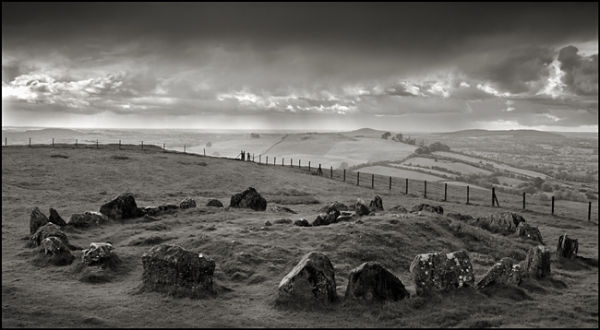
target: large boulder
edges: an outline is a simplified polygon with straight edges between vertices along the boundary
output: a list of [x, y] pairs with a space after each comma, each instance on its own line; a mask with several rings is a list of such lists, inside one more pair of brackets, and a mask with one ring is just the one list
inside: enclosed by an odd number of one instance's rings
[[34, 208], [31, 213], [30, 218], [30, 234], [34, 234], [37, 230], [39, 228], [42, 226], [46, 225], [49, 221], [47, 217], [42, 213], [38, 207], [34, 207]]
[[99, 211], [106, 216], [111, 219], [118, 220], [124, 219], [133, 218], [138, 216], [138, 209], [133, 195], [129, 193], [125, 193], [118, 196], [114, 199], [106, 204], [102, 205]]
[[267, 203], [266, 199], [261, 196], [253, 187], [249, 187], [249, 188], [241, 193], [233, 195], [230, 202], [230, 207], [243, 208], [248, 208], [252, 209], [256, 211], [262, 211], [266, 210]]
[[82, 263], [88, 266], [100, 266], [105, 267], [114, 266], [120, 263], [120, 259], [118, 257], [113, 251], [113, 244], [104, 242], [100, 243], [92, 242], [89, 248], [82, 251]]
[[411, 210], [411, 212], [427, 211], [432, 213], [443, 214], [443, 207], [439, 205], [438, 206], [434, 206], [429, 204], [421, 203], [423, 204], [415, 205]]
[[526, 258], [524, 262], [524, 269], [527, 274], [531, 277], [538, 279], [544, 278], [550, 275], [551, 271], [551, 252], [542, 245], [538, 245], [529, 249]]
[[46, 238], [41, 241], [38, 250], [38, 255], [34, 259], [34, 264], [41, 266], [45, 266], [49, 264], [57, 266], [62, 266], [71, 264], [75, 258], [72, 254], [67, 246], [63, 242], [59, 237], [51, 236]]
[[345, 205], [345, 204], [335, 201], [331, 203], [330, 203], [327, 205], [326, 205], [319, 210], [319, 212], [324, 213], [328, 213], [332, 210], [343, 211], [348, 211], [348, 206]]
[[376, 195], [373, 200], [370, 201], [369, 207], [370, 211], [374, 212], [379, 211], [384, 211], [382, 199], [379, 195]]
[[491, 214], [487, 217], [483, 217], [477, 218], [474, 224], [482, 228], [495, 233], [500, 233], [506, 235], [512, 234], [516, 232], [518, 226], [521, 222], [525, 222], [524, 218], [518, 214], [510, 212], [504, 212], [497, 214]]
[[180, 202], [179, 206], [181, 209], [194, 208], [196, 207], [196, 202], [194, 199], [190, 198], [186, 198]]
[[370, 212], [371, 212], [369, 208], [362, 199], [358, 199], [356, 203], [355, 204], [355, 211], [357, 215], [361, 216], [370, 214]]
[[54, 208], [50, 208], [49, 211], [50, 216], [49, 217], [49, 222], [53, 223], [61, 227], [66, 225], [67, 224], [66, 222], [58, 213]]
[[519, 285], [521, 282], [524, 275], [520, 265], [516, 263], [512, 258], [506, 257], [493, 265], [483, 277], [477, 283], [477, 288], [481, 289], [499, 284], [512, 285]]
[[367, 262], [350, 271], [347, 288], [345, 295], [345, 299], [353, 299], [370, 301], [399, 300], [409, 296], [409, 294], [401, 281], [394, 275], [377, 262]]
[[336, 208], [331, 208], [328, 213], [323, 213], [317, 216], [317, 218], [313, 221], [312, 225], [315, 226], [330, 225], [328, 224], [336, 223], [340, 213]]
[[281, 281], [278, 288], [277, 304], [295, 303], [312, 305], [313, 304], [328, 304], [337, 301], [335, 276], [334, 269], [330, 261], [326, 255], [318, 252], [310, 252], [302, 257], [300, 261]]
[[206, 206], [217, 207], [223, 207], [223, 205], [219, 200], [215, 199], [212, 199], [207, 202]]
[[542, 236], [538, 228], [539, 227], [534, 227], [525, 222], [520, 222], [518, 226], [517, 227], [517, 235], [520, 237], [526, 238], [535, 241], [539, 243], [544, 244], [543, 241]]
[[203, 255], [186, 250], [181, 247], [174, 245], [161, 244], [153, 247], [142, 256], [143, 270], [143, 286], [145, 290], [154, 291], [181, 296], [188, 296], [194, 298], [203, 297], [207, 295], [212, 295], [216, 292], [213, 286], [213, 275], [215, 267], [215, 261]]
[[474, 276], [470, 259], [466, 251], [458, 251], [450, 253], [430, 253], [417, 255], [410, 266], [410, 271], [416, 286], [417, 295], [424, 295], [434, 291], [446, 291], [465, 286], [473, 286], [474, 282]]
[[92, 226], [96, 226], [108, 223], [109, 220], [107, 216], [99, 212], [91, 211], [87, 211], [81, 214], [73, 214], [67, 224], [76, 228], [86, 228]]
[[41, 227], [32, 235], [30, 239], [31, 245], [36, 246], [40, 246], [43, 240], [49, 237], [55, 237], [63, 242], [64, 246], [71, 247], [68, 240], [67, 235], [56, 225], [52, 223], [48, 223]]
[[568, 237], [566, 233], [563, 235], [559, 236], [556, 252], [558, 257], [561, 258], [574, 259], [577, 257], [578, 249], [578, 240]]

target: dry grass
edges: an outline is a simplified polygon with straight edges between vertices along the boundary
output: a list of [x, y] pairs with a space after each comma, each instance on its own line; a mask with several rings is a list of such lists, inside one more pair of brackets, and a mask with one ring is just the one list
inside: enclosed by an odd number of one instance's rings
[[[3, 327], [226, 327], [516, 327], [598, 327], [598, 224], [531, 213], [524, 214], [527, 221], [539, 228], [550, 249], [564, 231], [580, 240], [580, 255], [590, 258], [572, 265], [553, 261], [553, 278], [545, 282], [534, 281], [520, 288], [499, 288], [485, 293], [468, 289], [425, 299], [416, 297], [393, 303], [365, 305], [342, 302], [322, 310], [296, 310], [276, 309], [273, 304], [279, 281], [306, 252], [317, 249], [329, 256], [335, 268], [338, 295], [343, 296], [350, 270], [365, 261], [378, 261], [399, 277], [412, 295], [416, 291], [408, 271], [410, 263], [417, 253], [468, 249], [477, 279], [496, 261], [505, 255], [521, 259], [531, 243], [515, 237], [498, 235], [440, 216], [383, 212], [373, 217], [363, 217], [362, 223], [346, 222], [318, 227], [298, 227], [279, 220], [283, 215], [268, 209], [275, 201], [299, 213], [282, 217], [314, 219], [322, 205], [334, 201], [349, 203], [359, 197], [369, 201], [375, 194], [373, 190], [301, 173], [292, 169], [172, 153], [129, 151], [130, 160], [106, 162], [123, 151], [84, 149], [63, 151], [73, 162], [49, 157], [51, 149], [7, 147], [2, 150], [2, 272]], [[79, 246], [88, 246], [90, 242], [111, 241], [122, 264], [107, 274], [84, 270], [79, 264], [80, 252], [75, 251], [76, 261], [72, 266], [38, 268], [31, 263], [32, 250], [25, 248], [21, 238], [27, 234], [31, 207], [57, 208], [63, 217], [86, 210], [96, 210], [113, 196], [126, 191], [132, 192], [140, 206], [176, 203], [186, 195], [195, 199], [200, 207], [154, 217], [145, 217], [67, 233], [71, 242]], [[142, 268], [141, 255], [153, 245], [164, 241], [208, 255], [216, 260], [215, 280], [221, 291], [217, 297], [197, 300], [169, 297], [158, 293], [140, 292]], [[203, 207], [209, 198], [225, 200], [252, 185], [270, 201], [267, 211]], [[386, 208], [398, 204], [408, 208], [425, 201], [387, 190], [380, 193]], [[488, 207], [436, 202], [446, 211], [481, 216], [493, 211]], [[206, 162], [206, 166], [192, 165], [198, 161]], [[267, 220], [278, 225], [264, 227]]]

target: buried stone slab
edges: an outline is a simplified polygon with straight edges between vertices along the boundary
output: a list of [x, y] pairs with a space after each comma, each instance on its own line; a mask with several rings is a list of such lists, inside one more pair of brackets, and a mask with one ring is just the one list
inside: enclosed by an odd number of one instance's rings
[[574, 259], [577, 257], [578, 249], [578, 240], [568, 237], [566, 233], [563, 235], [559, 236], [556, 252], [558, 257], [561, 258]]
[[465, 286], [473, 287], [474, 279], [473, 271], [469, 256], [466, 251], [457, 251], [450, 253], [430, 253], [417, 255], [410, 265], [410, 271], [416, 286], [416, 291], [417, 295], [425, 295], [434, 291], [447, 291]]
[[231, 197], [230, 203], [230, 207], [243, 208], [248, 208], [252, 209], [256, 211], [265, 211], [266, 209], [267, 203], [266, 199], [261, 196], [253, 187], [250, 187], [241, 193], [236, 194]]
[[297, 220], [292, 223], [296, 226], [304, 227], [308, 227], [312, 226], [306, 219], [302, 218], [302, 219]]
[[297, 214], [297, 212], [287, 207], [279, 206], [280, 205], [276, 205], [271, 207], [271, 211], [276, 212], [284, 212], [293, 214]]
[[526, 238], [537, 242], [543, 244], [542, 236], [538, 228], [539, 227], [534, 227], [523, 221], [518, 224], [517, 229], [517, 235], [520, 237]]
[[369, 207], [370, 211], [374, 212], [379, 211], [384, 211], [382, 199], [379, 195], [376, 195], [373, 200], [370, 201]]
[[350, 299], [370, 301], [378, 301], [391, 300], [396, 301], [410, 296], [409, 294], [401, 281], [394, 275], [377, 262], [367, 262], [350, 271], [347, 288], [345, 295], [345, 299]]
[[505, 257], [493, 265], [483, 277], [477, 282], [476, 287], [480, 289], [486, 288], [495, 285], [503, 284], [514, 285], [519, 285], [521, 282], [524, 275], [520, 265], [511, 258], [509, 257]]
[[487, 217], [480, 217], [475, 220], [474, 225], [478, 226], [494, 233], [500, 233], [506, 235], [512, 234], [516, 232], [518, 227], [520, 223], [525, 222], [525, 219], [521, 215], [511, 212], [504, 212], [496, 214], [491, 214]]
[[33, 262], [39, 266], [45, 266], [49, 264], [57, 266], [62, 266], [71, 264], [75, 258], [70, 251], [67, 245], [59, 238], [54, 236], [51, 236], [46, 238], [41, 241], [36, 255]]
[[144, 290], [161, 292], [178, 296], [185, 296], [196, 298], [215, 294], [215, 290], [213, 286], [213, 275], [215, 267], [215, 261], [203, 255], [186, 250], [179, 246], [173, 245], [162, 244], [153, 247], [142, 256], [143, 270], [143, 286]]
[[340, 212], [343, 211], [348, 211], [348, 206], [347, 206], [344, 204], [337, 201], [335, 201], [323, 207], [319, 210], [319, 212], [324, 213], [329, 213], [333, 210], [336, 210]]
[[126, 193], [118, 196], [111, 201], [101, 206], [99, 212], [105, 215], [111, 219], [118, 220], [132, 218], [139, 216], [138, 209], [134, 196], [130, 193]]
[[190, 198], [186, 198], [180, 202], [179, 207], [179, 208], [184, 209], [191, 208], [195, 208], [196, 206], [196, 202], [194, 199]]
[[42, 226], [46, 225], [49, 221], [47, 217], [42, 213], [38, 207], [34, 207], [31, 213], [30, 218], [30, 234], [34, 234], [37, 230], [39, 228]]
[[527, 274], [531, 277], [538, 279], [544, 278], [549, 276], [551, 272], [551, 254], [549, 250], [542, 245], [538, 245], [529, 249], [526, 258], [524, 262], [524, 269]]
[[96, 226], [108, 223], [109, 220], [107, 216], [99, 212], [91, 211], [87, 211], [81, 214], [73, 214], [67, 224], [76, 228], [85, 228], [93, 226]]
[[316, 252], [310, 252], [302, 257], [298, 264], [281, 280], [278, 289], [278, 296], [276, 302], [279, 305], [292, 303], [303, 304], [328, 304], [337, 301], [335, 276], [334, 269], [328, 257], [322, 253]]
[[423, 204], [415, 205], [411, 210], [411, 212], [427, 211], [432, 213], [443, 214], [443, 207], [439, 205], [435, 206], [428, 204], [421, 203]]
[[66, 225], [67, 224], [66, 222], [58, 213], [54, 208], [50, 208], [49, 211], [50, 216], [49, 217], [49, 222], [53, 223], [61, 227]]

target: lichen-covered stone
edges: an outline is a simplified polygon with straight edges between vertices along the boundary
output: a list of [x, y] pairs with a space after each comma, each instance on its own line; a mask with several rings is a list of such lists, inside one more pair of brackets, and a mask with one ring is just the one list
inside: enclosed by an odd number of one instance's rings
[[302, 227], [306, 227], [313, 226], [305, 219], [300, 219], [295, 221], [294, 220], [294, 225]]
[[102, 205], [99, 211], [106, 216], [111, 219], [118, 220], [132, 218], [138, 216], [138, 209], [133, 195], [129, 193], [125, 193], [118, 196], [114, 199], [106, 204]]
[[395, 213], [408, 213], [408, 210], [404, 207], [400, 205], [398, 205], [388, 209], [388, 211]]
[[212, 199], [207, 202], [207, 206], [216, 207], [223, 207], [223, 205], [219, 200], [215, 199]]
[[429, 293], [433, 291], [446, 291], [465, 286], [473, 286], [474, 282], [474, 276], [470, 259], [466, 251], [457, 251], [450, 253], [430, 253], [417, 255], [410, 266], [410, 271], [416, 286], [417, 295], [421, 295]]
[[153, 247], [142, 256], [143, 270], [143, 286], [145, 290], [161, 292], [178, 296], [188, 296], [194, 298], [203, 297], [207, 295], [212, 295], [216, 292], [213, 286], [213, 275], [215, 267], [215, 261], [203, 255], [186, 250], [181, 247], [174, 245], [161, 244]]
[[347, 288], [345, 295], [345, 299], [353, 299], [371, 301], [378, 301], [391, 300], [396, 301], [410, 296], [409, 294], [401, 281], [393, 274], [386, 269], [380, 264], [376, 262], [367, 262], [350, 271]]
[[41, 241], [39, 246], [38, 253], [34, 260], [34, 264], [41, 266], [45, 266], [49, 264], [57, 266], [62, 266], [72, 264], [74, 257], [67, 246], [63, 242], [59, 237], [51, 236], [46, 238]]
[[487, 217], [483, 217], [477, 218], [473, 224], [485, 229], [494, 233], [500, 233], [506, 235], [512, 234], [516, 232], [518, 226], [521, 222], [525, 222], [524, 218], [518, 214], [511, 212], [504, 212], [496, 214], [491, 214]]
[[370, 210], [363, 200], [360, 199], [359, 198], [355, 204], [355, 210], [356, 214], [360, 216], [369, 215], [371, 211]]
[[319, 210], [319, 212], [324, 213], [328, 213], [332, 211], [334, 209], [340, 212], [342, 211], [346, 211], [348, 210], [348, 206], [340, 202], [336, 201], [333, 202], [323, 207]]
[[410, 210], [413, 212], [425, 211], [439, 214], [443, 214], [444, 211], [442, 206], [438, 205], [439, 206], [435, 206], [428, 204], [427, 204], [421, 203], [423, 204], [416, 205]]
[[539, 227], [534, 227], [525, 222], [520, 222], [517, 227], [517, 235], [520, 237], [526, 238], [535, 241], [539, 243], [544, 244], [543, 241], [542, 236], [538, 228]]
[[284, 304], [289, 303], [312, 304], [316, 303], [325, 304], [335, 302], [337, 299], [334, 269], [330, 261], [326, 255], [318, 252], [310, 252], [302, 257], [300, 261], [281, 281], [278, 288], [277, 304]]
[[523, 276], [523, 271], [520, 265], [516, 263], [512, 258], [506, 257], [494, 264], [477, 284], [477, 288], [481, 289], [499, 284], [518, 285], [521, 283]]
[[89, 248], [82, 251], [82, 262], [89, 266], [98, 265], [102, 265], [107, 264], [110, 260], [115, 258], [113, 251], [112, 253], [113, 248], [112, 244], [104, 242], [100, 243], [92, 242]]
[[34, 207], [31, 213], [30, 218], [30, 234], [34, 234], [37, 230], [39, 228], [42, 226], [46, 225], [49, 221], [47, 217], [42, 213], [38, 207]]
[[232, 196], [230, 202], [230, 207], [243, 208], [248, 208], [252, 209], [256, 211], [262, 211], [266, 210], [267, 202], [253, 187], [249, 187], [249, 188], [241, 193]]
[[542, 245], [538, 245], [529, 249], [524, 264], [525, 272], [531, 277], [539, 279], [544, 278], [550, 275], [551, 271], [551, 252]]
[[186, 198], [180, 202], [179, 206], [181, 209], [194, 208], [196, 207], [196, 202], [194, 199], [190, 198]]
[[62, 218], [54, 208], [50, 208], [49, 211], [50, 216], [49, 217], [49, 222], [53, 223], [61, 227], [66, 225], [66, 221]]
[[382, 211], [384, 210], [383, 205], [382, 198], [378, 195], [376, 195], [373, 200], [370, 201], [369, 208], [371, 212]]
[[558, 257], [561, 258], [574, 259], [577, 257], [578, 249], [578, 240], [568, 237], [566, 233], [563, 235], [559, 236], [556, 252]]
[[96, 226], [108, 223], [109, 221], [108, 217], [100, 212], [91, 211], [87, 211], [81, 214], [73, 214], [69, 220], [68, 225], [78, 228], [86, 228], [92, 226]]
[[55, 237], [59, 239], [68, 247], [70, 246], [67, 236], [58, 226], [52, 223], [48, 223], [41, 227], [30, 237], [31, 245], [36, 246], [40, 246], [43, 240], [49, 237]]

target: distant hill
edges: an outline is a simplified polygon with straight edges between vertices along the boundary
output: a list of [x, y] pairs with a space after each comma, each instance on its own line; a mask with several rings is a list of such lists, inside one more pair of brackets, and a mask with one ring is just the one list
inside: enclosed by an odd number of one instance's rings
[[364, 136], [375, 136], [379, 137], [384, 133], [387, 131], [373, 129], [371, 128], [362, 128], [356, 130], [343, 133], [341, 134], [344, 134], [354, 136], [359, 136], [357, 135]]
[[473, 129], [468, 130], [463, 130], [454, 132], [446, 133], [439, 133], [439, 135], [449, 136], [454, 137], [487, 137], [498, 136], [518, 138], [531, 139], [555, 139], [563, 140], [568, 138], [560, 134], [549, 132], [533, 130], [495, 130]]

